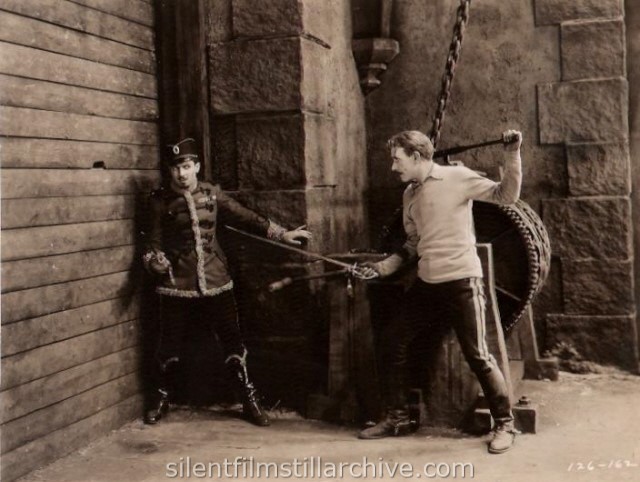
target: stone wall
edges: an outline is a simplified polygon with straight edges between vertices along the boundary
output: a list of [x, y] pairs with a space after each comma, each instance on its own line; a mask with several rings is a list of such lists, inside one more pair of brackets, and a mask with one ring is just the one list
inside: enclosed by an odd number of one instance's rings
[[[351, 51], [351, 20], [349, 2], [345, 0], [272, 0], [257, 2], [250, 0], [209, 0], [207, 25], [212, 133], [214, 147], [212, 172], [215, 179], [247, 205], [290, 228], [305, 224], [314, 236], [307, 246], [310, 251], [327, 253], [344, 251], [367, 244], [364, 193], [367, 181], [364, 104]], [[235, 277], [244, 326], [257, 372], [271, 399], [302, 408], [305, 394], [326, 377], [326, 309], [319, 284], [300, 284], [280, 293], [265, 294], [266, 285], [279, 277], [322, 269], [308, 264], [306, 259], [286, 256], [279, 252], [235, 236], [227, 241], [238, 270]]]
[[[439, 148], [497, 138], [509, 126], [524, 131], [523, 159], [524, 169], [523, 199], [542, 215], [551, 236], [554, 255], [551, 277], [535, 305], [536, 324], [543, 348], [550, 348], [562, 340], [573, 344], [588, 359], [635, 369], [638, 361], [633, 284], [633, 262], [628, 133], [628, 83], [626, 79], [624, 13], [621, 1], [531, 0], [527, 2], [486, 1], [473, 3]], [[394, 2], [392, 37], [400, 41], [400, 55], [390, 66], [382, 87], [367, 97], [372, 239], [395, 207], [400, 205], [402, 185], [389, 174], [390, 161], [383, 142], [393, 133], [410, 128], [429, 132], [459, 1], [441, 0], [426, 3], [416, 0]], [[495, 175], [500, 150], [490, 148], [464, 154], [459, 157], [467, 166]]]
[[536, 25], [556, 25], [559, 30], [562, 72], [560, 82], [538, 84], [538, 99], [540, 142], [544, 144], [564, 143], [568, 173], [568, 196], [564, 199], [548, 199], [543, 202], [544, 218], [554, 245], [555, 255], [560, 261], [564, 302], [562, 312], [547, 315], [547, 345], [562, 341], [571, 343], [588, 359], [635, 369], [638, 363], [633, 274], [633, 237], [630, 196], [630, 163], [628, 143], [628, 83], [626, 78], [624, 16], [622, 2], [618, 0], [580, 3], [555, 0], [536, 0]]
[[[635, 274], [634, 278], [636, 305], [636, 317], [640, 312], [640, 241], [640, 192], [640, 62], [636, 59], [640, 58], [640, 3], [628, 0], [625, 4], [625, 23], [627, 50], [627, 75], [629, 83], [629, 125], [630, 133], [629, 137], [632, 172], [632, 217], [634, 229], [634, 256]], [[640, 321], [638, 317], [636, 326], [640, 328]]]

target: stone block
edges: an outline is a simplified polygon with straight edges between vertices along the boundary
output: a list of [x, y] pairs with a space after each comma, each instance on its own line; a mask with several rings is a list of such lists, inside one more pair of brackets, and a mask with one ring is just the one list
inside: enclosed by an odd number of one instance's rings
[[237, 122], [237, 154], [239, 189], [300, 189], [305, 187], [305, 136], [304, 115], [300, 114], [256, 117], [238, 117]]
[[308, 249], [315, 252], [324, 253], [334, 253], [339, 251], [340, 234], [338, 230], [340, 223], [344, 218], [338, 211], [340, 203], [336, 196], [335, 190], [330, 187], [319, 187], [315, 188], [307, 189], [306, 193], [307, 211], [307, 222], [308, 228], [313, 232], [313, 238], [307, 245]]
[[299, 35], [303, 32], [302, 5], [298, 0], [264, 0], [257, 2], [253, 0], [232, 0], [233, 22], [234, 35], [242, 37], [263, 37], [281, 35]]
[[254, 38], [280, 36], [296, 36], [305, 34], [320, 40], [328, 45], [331, 41], [331, 27], [333, 23], [333, 0], [259, 0], [233, 0], [233, 30], [235, 36]]
[[564, 313], [568, 314], [613, 315], [624, 315], [634, 311], [633, 266], [631, 261], [569, 261], [563, 262], [563, 290], [565, 301]]
[[603, 144], [596, 143], [588, 144], [570, 144], [566, 146], [567, 163], [570, 193], [575, 196], [600, 195], [629, 195], [631, 191], [630, 163], [629, 147], [627, 141]]
[[211, 137], [212, 147], [211, 149], [213, 162], [211, 166], [204, 166], [209, 168], [209, 172], [206, 172], [205, 177], [210, 176], [225, 189], [230, 190], [237, 190], [238, 186], [238, 182], [236, 142], [236, 115], [219, 115], [211, 117]]
[[[255, 211], [288, 229], [307, 224], [307, 205], [304, 190], [292, 190], [288, 191], [251, 191], [231, 192], [227, 193], [245, 206]], [[271, 264], [275, 265], [289, 263], [304, 263], [310, 261], [306, 257], [291, 252], [245, 236], [229, 230], [223, 230], [218, 234], [232, 266], [236, 266], [243, 272], [249, 270], [258, 270], [261, 265]]]
[[338, 184], [336, 163], [340, 162], [337, 153], [337, 141], [336, 122], [334, 118], [323, 115], [315, 114], [307, 114], [305, 117], [305, 146], [306, 168], [306, 180], [307, 186], [330, 186]]
[[604, 364], [610, 364], [635, 371], [638, 366], [638, 355], [636, 342], [635, 315], [615, 316], [580, 316], [556, 314], [548, 314], [546, 318], [547, 328], [547, 346], [552, 347], [561, 342], [569, 344], [576, 348], [580, 355], [586, 360]]
[[569, 20], [618, 17], [624, 15], [623, 3], [622, 0], [535, 0], [535, 13], [536, 25], [548, 25], [557, 24]]
[[564, 23], [561, 27], [561, 40], [562, 80], [571, 80], [601, 77], [617, 77], [625, 75], [625, 49], [624, 24], [621, 19], [606, 20]]
[[232, 5], [230, 1], [205, 0], [204, 5], [204, 9], [206, 13], [205, 18], [205, 29], [207, 37], [212, 41], [217, 42], [228, 41], [233, 37], [232, 20]]
[[269, 190], [298, 189], [306, 186], [336, 184], [333, 166], [335, 160], [334, 123], [332, 119], [322, 115], [302, 113], [287, 115], [239, 117], [237, 121], [237, 131], [238, 175], [240, 189], [262, 189]]
[[[551, 263], [548, 276], [541, 290], [534, 299], [532, 307], [534, 313], [555, 313], [564, 311], [564, 302], [562, 289], [561, 262], [559, 256], [554, 256], [552, 251]], [[544, 327], [544, 323], [539, 322], [538, 316], [533, 318], [536, 323], [535, 330], [541, 333]]]
[[334, 238], [334, 217], [328, 212], [328, 208], [335, 205], [334, 193], [332, 188], [313, 188], [304, 190], [270, 191], [245, 191], [234, 193], [234, 197], [248, 207], [272, 219], [288, 228], [294, 228], [304, 224], [313, 234], [313, 238], [306, 245], [307, 250], [317, 252], [333, 252]]
[[583, 198], [548, 200], [543, 200], [543, 219], [549, 233], [554, 254], [560, 258], [574, 261], [596, 259], [603, 260], [607, 259], [625, 261], [629, 259], [632, 254], [632, 240], [631, 209], [630, 200], [625, 197], [599, 197], [597, 198]]
[[624, 78], [538, 84], [538, 118], [540, 133], [540, 143], [545, 144], [554, 144], [566, 142], [579, 143], [583, 142], [608, 141], [628, 138], [628, 85]]
[[210, 88], [212, 108], [215, 114], [230, 114], [274, 111], [305, 110], [315, 112], [323, 112], [327, 109], [326, 78], [323, 74], [327, 57], [327, 50], [316, 43], [300, 37], [295, 38], [278, 38], [267, 40], [241, 40], [224, 43], [215, 43], [210, 46]]

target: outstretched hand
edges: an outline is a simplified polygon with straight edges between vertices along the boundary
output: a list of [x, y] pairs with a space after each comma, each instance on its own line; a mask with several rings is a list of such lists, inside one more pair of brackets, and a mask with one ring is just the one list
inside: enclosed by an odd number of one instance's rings
[[286, 232], [282, 236], [282, 241], [288, 244], [295, 245], [300, 245], [302, 244], [301, 240], [308, 240], [312, 238], [312, 233], [304, 229], [306, 225], [300, 227]]

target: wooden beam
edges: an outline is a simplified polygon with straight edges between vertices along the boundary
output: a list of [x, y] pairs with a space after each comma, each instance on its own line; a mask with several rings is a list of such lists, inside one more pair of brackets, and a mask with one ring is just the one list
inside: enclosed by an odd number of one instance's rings
[[158, 96], [163, 107], [163, 115], [161, 119], [161, 136], [168, 142], [179, 137], [179, 128], [176, 121], [179, 117], [180, 108], [178, 88], [178, 46], [176, 42], [175, 16], [176, 14], [177, 2], [173, 0], [169, 1], [161, 0], [158, 4], [159, 14], [159, 24], [157, 30], [157, 42], [158, 74], [160, 79]]
[[105, 142], [121, 142], [135, 144], [152, 145], [158, 143], [158, 129], [156, 124], [151, 122], [133, 121], [58, 112], [51, 112], [34, 109], [0, 106], [0, 135], [26, 137], [83, 140]]
[[1, 238], [2, 261], [7, 261], [76, 252], [95, 249], [129, 245], [134, 244], [135, 239], [134, 224], [132, 220], [116, 220], [67, 225], [16, 229], [4, 231]]
[[135, 346], [139, 340], [139, 329], [137, 320], [123, 323], [38, 348], [2, 359], [2, 367], [3, 375], [0, 387], [1, 390], [6, 390], [87, 362], [124, 349]]
[[0, 105], [28, 108], [67, 113], [132, 120], [157, 121], [158, 117], [158, 101], [152, 99], [113, 93], [37, 80], [21, 78], [0, 74]]
[[76, 3], [84, 5], [106, 13], [120, 17], [148, 26], [154, 26], [154, 13], [153, 6], [144, 2], [133, 0], [72, 0]]
[[0, 442], [3, 454], [90, 416], [118, 403], [136, 394], [140, 388], [140, 382], [138, 373], [133, 373], [121, 377], [57, 403], [2, 425], [0, 433]]
[[171, 140], [187, 136], [194, 137], [202, 150], [203, 169], [205, 177], [211, 178], [211, 140], [209, 112], [209, 87], [207, 64], [206, 20], [210, 7], [204, 0], [193, 0], [188, 2], [172, 1], [158, 2], [159, 15], [158, 42], [159, 74], [162, 79], [160, 96], [163, 104], [162, 134], [164, 139]]
[[2, 216], [2, 229], [8, 229], [41, 226], [66, 224], [134, 218], [135, 210], [135, 195], [105, 195], [103, 196], [82, 196], [32, 199], [7, 199], [1, 204]]
[[138, 296], [131, 299], [116, 298], [38, 317], [4, 325], [2, 329], [2, 356], [5, 357], [91, 332], [138, 318], [140, 314], [140, 305]]
[[206, 29], [205, 22], [207, 8], [202, 0], [192, 0], [188, 2], [176, 2], [175, 17], [174, 22], [177, 56], [177, 88], [179, 109], [177, 121], [180, 128], [179, 137], [191, 136], [195, 138], [201, 149], [203, 167], [206, 175], [211, 177], [211, 157], [210, 146], [211, 142], [209, 112], [209, 85], [207, 64], [208, 60], [205, 33]]
[[101, 301], [122, 297], [131, 297], [138, 287], [131, 285], [130, 272], [121, 272], [96, 277], [84, 280], [80, 280], [7, 293], [3, 295], [3, 302], [1, 308], [2, 321], [3, 325], [23, 320], [87, 305]]
[[2, 293], [4, 293], [71, 281], [89, 278], [110, 273], [116, 273], [131, 269], [136, 262], [134, 258], [136, 251], [136, 247], [132, 245], [126, 245], [75, 253], [5, 262], [1, 263], [0, 267], [2, 280]]
[[[3, 169], [1, 181], [3, 199], [78, 196], [92, 195], [96, 196], [102, 195], [133, 194], [150, 191], [160, 183], [160, 175], [159, 171], [145, 170], [138, 171], [131, 170], [91, 169], [90, 163], [93, 159], [88, 159], [87, 164], [88, 169], [76, 170], [42, 169], [35, 171], [28, 169]], [[34, 183], [34, 175], [38, 176], [37, 183]]]
[[156, 71], [155, 54], [151, 51], [94, 36], [20, 15], [7, 12], [0, 11], [0, 39], [7, 42], [66, 55], [152, 74]]
[[113, 92], [135, 95], [151, 98], [157, 98], [157, 81], [154, 75], [68, 56], [4, 42], [0, 42], [0, 73], [35, 79], [43, 80]]
[[139, 416], [142, 409], [142, 395], [135, 395], [129, 399], [107, 408], [96, 414], [29, 443], [13, 451], [9, 452], [2, 457], [1, 474], [2, 479], [6, 481], [13, 480], [31, 471], [87, 445], [93, 440], [102, 436], [120, 427], [126, 422]]
[[5, 423], [70, 397], [137, 370], [140, 363], [140, 348], [132, 347], [105, 356], [54, 374], [13, 388], [0, 393], [0, 423]]
[[154, 50], [154, 29], [117, 17], [97, 11], [67, 0], [3, 0], [1, 8], [5, 10], [65, 27], [149, 50]]
[[41, 139], [0, 138], [2, 146], [2, 165], [4, 169], [13, 167], [24, 168], [89, 168], [97, 161], [103, 161], [108, 169], [158, 169], [160, 165], [158, 146], [145, 146], [115, 143], [99, 143], [95, 142]]

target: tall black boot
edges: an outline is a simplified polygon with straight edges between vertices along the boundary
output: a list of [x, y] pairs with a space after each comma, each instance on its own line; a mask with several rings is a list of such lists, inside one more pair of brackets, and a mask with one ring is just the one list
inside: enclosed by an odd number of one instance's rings
[[175, 357], [168, 360], [160, 366], [159, 375], [160, 376], [159, 385], [153, 395], [154, 398], [149, 409], [145, 412], [144, 421], [145, 424], [157, 424], [162, 418], [168, 414], [170, 407], [170, 399], [172, 394], [172, 390], [175, 386], [175, 381], [178, 358]]
[[246, 364], [247, 351], [245, 350], [242, 356], [238, 355], [232, 355], [227, 358], [226, 363], [240, 393], [243, 404], [243, 414], [254, 424], [260, 426], [270, 426], [270, 421], [268, 415], [263, 409], [260, 404], [257, 397], [257, 391], [249, 379]]

